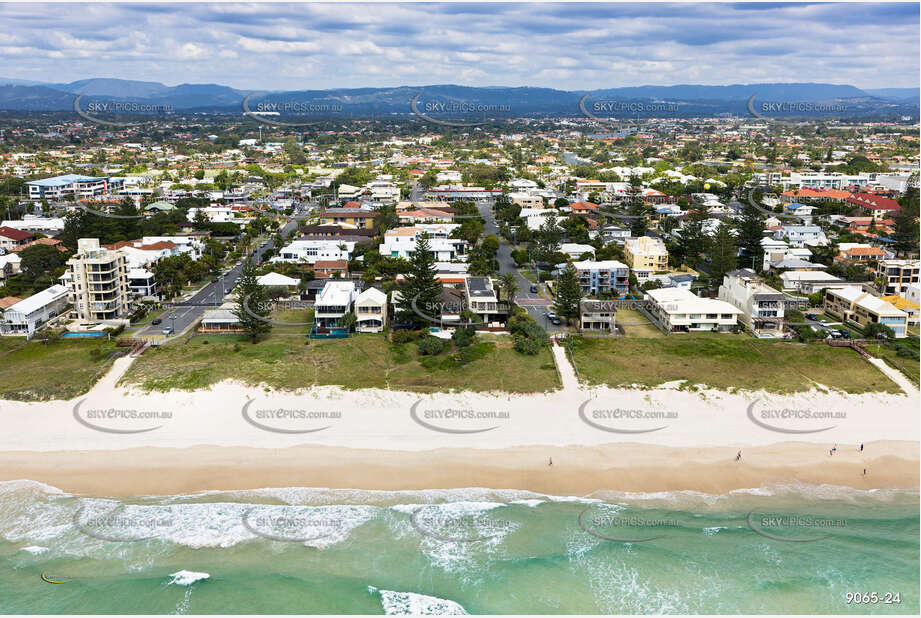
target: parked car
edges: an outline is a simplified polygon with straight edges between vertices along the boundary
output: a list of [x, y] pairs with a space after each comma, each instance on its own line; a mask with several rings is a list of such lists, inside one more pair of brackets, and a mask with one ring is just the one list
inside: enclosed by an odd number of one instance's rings
[[155, 326], [160, 324], [162, 323], [162, 319], [158, 318], [156, 318], [152, 320], [151, 324]]
[[839, 329], [838, 331], [841, 337], [845, 339], [851, 339], [851, 335], [848, 331], [843, 329]]
[[168, 336], [172, 334], [173, 334], [173, 328], [171, 327], [167, 327], [162, 330], [162, 334]]
[[548, 319], [551, 323], [555, 325], [560, 325], [561, 323], [561, 319], [552, 311], [550, 311], [546, 313]]
[[806, 319], [814, 321], [819, 321], [819, 319], [817, 315], [813, 313], [806, 313], [805, 316]]
[[533, 293], [538, 293], [538, 287], [535, 285], [531, 285], [530, 288], [530, 292]]

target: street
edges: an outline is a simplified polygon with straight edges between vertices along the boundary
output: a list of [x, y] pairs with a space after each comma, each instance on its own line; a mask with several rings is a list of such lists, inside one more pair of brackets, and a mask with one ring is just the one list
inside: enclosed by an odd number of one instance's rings
[[[483, 199], [476, 202], [477, 207], [485, 222], [484, 231], [485, 235], [495, 235], [500, 241], [500, 245], [495, 257], [499, 263], [499, 273], [504, 274], [510, 272], [515, 274], [519, 288], [516, 298], [516, 303], [526, 309], [531, 316], [549, 332], [559, 332], [562, 327], [551, 324], [546, 314], [553, 302], [529, 291], [533, 284], [520, 273], [511, 254], [512, 249], [508, 242], [499, 235], [499, 230], [492, 211], [493, 199]], [[544, 286], [538, 284], [539, 288]]]

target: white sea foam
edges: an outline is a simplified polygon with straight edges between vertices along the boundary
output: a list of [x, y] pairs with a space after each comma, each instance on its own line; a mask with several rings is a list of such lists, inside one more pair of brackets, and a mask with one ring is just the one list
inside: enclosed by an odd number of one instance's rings
[[382, 606], [386, 615], [467, 615], [468, 613], [461, 605], [453, 601], [411, 592], [402, 592], [386, 590], [379, 590], [369, 585], [369, 592], [376, 592], [380, 595]]
[[24, 551], [34, 555], [40, 554], [48, 551], [48, 548], [46, 547], [34, 545], [32, 545], [21, 548], [21, 551]]
[[202, 572], [197, 572], [186, 570], [180, 570], [180, 571], [170, 574], [171, 579], [168, 583], [168, 585], [190, 586], [196, 582], [208, 579], [210, 578], [210, 574]]

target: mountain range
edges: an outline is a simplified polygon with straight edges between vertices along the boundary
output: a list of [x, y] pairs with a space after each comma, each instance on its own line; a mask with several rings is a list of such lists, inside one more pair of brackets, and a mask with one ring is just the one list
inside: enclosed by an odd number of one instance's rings
[[822, 83], [764, 83], [717, 86], [707, 85], [638, 86], [576, 91], [531, 87], [478, 87], [451, 85], [402, 86], [389, 88], [366, 88], [253, 92], [216, 84], [186, 84], [168, 86], [161, 83], [110, 78], [94, 78], [65, 83], [49, 83], [29, 80], [0, 78], [0, 111], [66, 111], [74, 109], [74, 100], [81, 95], [79, 107], [85, 111], [109, 103], [136, 104], [177, 112], [241, 113], [245, 101], [248, 110], [302, 110], [309, 106], [320, 106], [353, 116], [412, 114], [410, 103], [416, 100], [416, 110], [434, 117], [481, 115], [508, 117], [535, 115], [570, 116], [580, 114], [580, 103], [599, 117], [614, 104], [618, 110], [608, 115], [662, 116], [673, 117], [726, 114], [749, 115], [747, 104], [753, 95], [758, 104], [794, 104], [794, 111], [783, 109], [775, 113], [817, 114], [811, 108], [822, 107], [797, 105], [804, 103], [836, 105], [836, 115], [918, 115], [920, 88], [861, 89], [854, 86]]

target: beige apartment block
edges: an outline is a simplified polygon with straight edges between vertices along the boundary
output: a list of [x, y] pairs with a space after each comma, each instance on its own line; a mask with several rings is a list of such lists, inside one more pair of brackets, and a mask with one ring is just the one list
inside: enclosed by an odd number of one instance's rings
[[645, 236], [625, 240], [624, 248], [625, 260], [631, 269], [650, 269], [654, 271], [668, 271], [668, 252], [662, 240]]
[[67, 271], [62, 279], [69, 288], [70, 300], [80, 320], [97, 321], [113, 320], [127, 317], [130, 313], [129, 293], [126, 258], [122, 253], [100, 247], [98, 239], [79, 239], [77, 251], [67, 262]]

